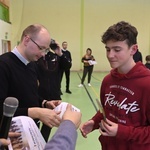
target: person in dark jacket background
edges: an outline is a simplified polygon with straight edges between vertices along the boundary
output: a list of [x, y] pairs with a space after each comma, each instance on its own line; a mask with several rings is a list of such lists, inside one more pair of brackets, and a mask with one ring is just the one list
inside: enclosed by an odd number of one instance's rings
[[150, 55], [147, 55], [145, 59], [146, 61], [145, 65], [149, 70], [150, 68]]
[[[70, 90], [70, 69], [72, 65], [72, 59], [70, 51], [67, 50], [68, 43], [65, 41], [62, 43], [62, 51], [63, 53], [70, 63], [71, 64], [69, 69], [63, 70], [65, 69], [61, 69], [61, 82], [62, 80], [64, 72], [65, 73], [66, 81], [66, 93], [67, 93], [71, 94], [72, 92]], [[61, 93], [62, 95], [62, 92]]]
[[133, 58], [135, 62], [142, 61], [140, 62], [144, 61], [142, 59], [142, 55], [140, 51], [139, 50], [138, 48], [136, 52], [133, 56]]
[[[61, 69], [66, 70], [68, 70], [69, 69], [71, 64], [70, 63], [64, 54], [62, 53], [61, 48], [60, 49], [50, 50], [44, 57], [40, 58], [37, 62], [38, 73], [39, 85], [38, 91], [40, 96], [45, 99], [49, 101], [56, 100], [61, 100], [60, 89]], [[48, 142], [49, 135], [51, 131], [51, 128], [50, 128], [44, 124], [43, 123], [41, 130], [41, 132], [46, 142], [47, 140]]]

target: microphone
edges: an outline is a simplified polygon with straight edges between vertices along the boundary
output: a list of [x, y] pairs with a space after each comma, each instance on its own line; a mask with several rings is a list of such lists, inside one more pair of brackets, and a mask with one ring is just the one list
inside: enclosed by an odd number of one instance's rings
[[16, 110], [18, 106], [18, 102], [19, 103], [17, 99], [13, 97], [7, 97], [4, 102], [3, 105], [3, 114], [2, 119], [0, 125], [0, 138], [4, 138], [7, 139], [8, 137], [8, 135], [11, 123], [12, 117], [13, 117]]

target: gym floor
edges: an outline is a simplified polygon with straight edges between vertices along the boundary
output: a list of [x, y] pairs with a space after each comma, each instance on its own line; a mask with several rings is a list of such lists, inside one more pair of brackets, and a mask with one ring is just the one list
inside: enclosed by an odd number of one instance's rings
[[[72, 92], [72, 94], [69, 94], [65, 93], [65, 84], [66, 80], [65, 79], [65, 74], [62, 81], [62, 86], [61, 84], [63, 94], [62, 97], [62, 101], [70, 103], [80, 109], [82, 113], [82, 122], [81, 124], [88, 120], [95, 114], [98, 107], [96, 102], [96, 98], [100, 99], [99, 98], [99, 97], [101, 82], [106, 74], [108, 74], [108, 72], [93, 72], [91, 80], [91, 85], [93, 85], [89, 87], [87, 84], [87, 76], [84, 83], [84, 86], [79, 88], [78, 85], [80, 84], [82, 75], [82, 72], [71, 72], [70, 77], [70, 89]], [[98, 130], [96, 130], [89, 134], [87, 138], [83, 138], [79, 130], [78, 131], [78, 137], [76, 145], [76, 150], [90, 150], [92, 149], [97, 150], [101, 150], [101, 148], [98, 138], [100, 134]], [[50, 135], [50, 139], [55, 132], [57, 128], [53, 128], [51, 133]]]

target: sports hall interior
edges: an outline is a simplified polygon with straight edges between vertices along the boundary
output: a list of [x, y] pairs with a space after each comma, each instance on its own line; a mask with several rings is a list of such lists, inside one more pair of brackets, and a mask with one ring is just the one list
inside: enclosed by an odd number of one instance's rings
[[[104, 32], [109, 26], [118, 22], [119, 21], [126, 21], [130, 23], [136, 27], [138, 31], [138, 43], [139, 49], [142, 54], [143, 59], [143, 63], [145, 63], [145, 57], [150, 54], [150, 22], [149, 18], [150, 10], [150, 0], [78, 0], [0, 0], [0, 55], [5, 52], [10, 51], [17, 45], [20, 40], [21, 34], [24, 28], [31, 24], [38, 23], [42, 24], [48, 29], [50, 33], [52, 38], [56, 40], [60, 45], [64, 41], [68, 41], [68, 49], [71, 53], [72, 57], [72, 64], [70, 80], [70, 89], [72, 92], [72, 94], [65, 93], [65, 78], [63, 78], [62, 85], [62, 101], [70, 103], [74, 105], [80, 109], [82, 113], [82, 122], [84, 122], [91, 118], [96, 112], [98, 109], [96, 102], [96, 98], [99, 99], [100, 91], [100, 86], [104, 76], [109, 73], [110, 69], [111, 69], [106, 57], [106, 52], [104, 44], [101, 41], [101, 37]], [[81, 81], [83, 65], [81, 62], [81, 58], [85, 53], [87, 48], [91, 48], [97, 63], [94, 67], [94, 71], [92, 75], [91, 83], [91, 87], [87, 87], [87, 77], [85, 80], [85, 86], [81, 88], [78, 87]], [[78, 129], [78, 137], [76, 146], [76, 150], [88, 150], [92, 149], [96, 150], [100, 149], [100, 145], [98, 138], [100, 134], [98, 130], [93, 132], [89, 134], [87, 139], [84, 139], [81, 135]], [[56, 129], [57, 128], [53, 128], [50, 137], [55, 133]]]

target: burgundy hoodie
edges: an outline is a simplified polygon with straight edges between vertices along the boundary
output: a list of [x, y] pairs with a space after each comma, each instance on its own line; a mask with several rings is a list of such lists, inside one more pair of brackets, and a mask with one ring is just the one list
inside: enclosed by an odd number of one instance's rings
[[[150, 150], [150, 71], [140, 62], [138, 62], [127, 74], [123, 75], [119, 74], [116, 69], [111, 70], [110, 74], [105, 77], [102, 83], [100, 95], [102, 104], [104, 108], [107, 118], [112, 121], [118, 124], [118, 131], [115, 137], [100, 136], [99, 139], [102, 146], [102, 150]], [[102, 114], [98, 113], [92, 118], [95, 122], [93, 130], [97, 129], [99, 128], [99, 124], [102, 118]]]

